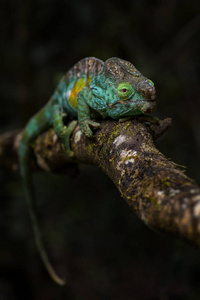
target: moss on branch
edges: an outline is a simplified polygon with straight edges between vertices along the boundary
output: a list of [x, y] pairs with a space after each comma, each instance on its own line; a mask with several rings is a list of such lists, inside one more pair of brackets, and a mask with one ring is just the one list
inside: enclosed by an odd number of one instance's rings
[[[40, 168], [50, 171], [62, 172], [70, 169], [72, 164], [81, 163], [96, 165], [100, 167], [113, 181], [123, 197], [136, 214], [149, 226], [157, 230], [179, 236], [194, 245], [200, 246], [200, 189], [192, 179], [188, 178], [182, 170], [174, 163], [157, 150], [154, 144], [154, 139], [163, 134], [170, 125], [171, 119], [166, 119], [156, 124], [147, 124], [140, 122], [135, 119], [124, 123], [109, 120], [101, 122], [101, 129], [96, 131], [93, 138], [89, 139], [82, 134], [78, 126], [74, 131], [71, 138], [71, 147], [75, 155], [74, 159], [70, 159], [65, 156], [60, 143], [53, 129], [39, 136], [36, 141], [32, 144], [32, 149], [38, 165]], [[17, 157], [16, 153], [19, 142], [20, 132], [12, 132], [0, 136], [0, 165], [13, 170], [17, 170]]]

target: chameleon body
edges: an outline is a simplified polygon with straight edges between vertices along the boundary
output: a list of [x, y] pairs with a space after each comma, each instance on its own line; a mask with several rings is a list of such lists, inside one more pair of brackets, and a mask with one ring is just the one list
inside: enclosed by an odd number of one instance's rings
[[19, 159], [20, 171], [23, 182], [25, 197], [28, 205], [36, 242], [39, 252], [46, 267], [52, 278], [58, 283], [63, 285], [64, 281], [56, 275], [49, 261], [42, 241], [38, 223], [34, 209], [34, 203], [29, 162], [29, 148], [30, 144], [38, 135], [46, 130], [50, 127], [53, 127], [64, 148], [66, 155], [73, 157], [73, 153], [70, 148], [69, 141], [69, 137], [77, 122], [73, 120], [67, 127], [63, 121], [63, 116], [69, 115], [74, 119], [78, 119], [79, 126], [83, 134], [90, 138], [93, 134], [91, 128], [97, 128], [101, 126], [93, 118], [104, 118], [109, 117], [115, 119], [121, 119], [141, 114], [146, 114], [150, 113], [156, 109], [155, 92], [155, 88], [153, 82], [144, 76], [129, 62], [115, 57], [109, 59], [104, 62], [94, 57], [89, 57], [80, 61], [71, 68], [63, 77], [59, 83], [54, 93], [46, 105], [30, 119], [22, 133], [18, 151]]

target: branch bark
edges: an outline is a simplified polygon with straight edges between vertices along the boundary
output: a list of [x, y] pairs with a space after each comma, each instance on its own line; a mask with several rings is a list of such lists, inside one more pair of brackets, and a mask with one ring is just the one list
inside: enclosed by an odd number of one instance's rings
[[[200, 246], [200, 189], [192, 179], [188, 178], [178, 165], [168, 159], [155, 148], [154, 139], [162, 135], [170, 125], [171, 119], [166, 119], [156, 124], [152, 124], [148, 125], [140, 122], [135, 119], [121, 124], [117, 121], [102, 121], [100, 129], [96, 131], [93, 138], [89, 139], [82, 134], [78, 126], [74, 131], [71, 138], [71, 147], [75, 155], [74, 160], [65, 156], [60, 143], [53, 129], [39, 136], [32, 145], [33, 155], [36, 159], [37, 165], [42, 169], [55, 172], [62, 172], [70, 169], [71, 165], [77, 163], [85, 163], [99, 166], [113, 181], [123, 197], [136, 214], [149, 226], [159, 231], [166, 232], [181, 237], [193, 245]], [[0, 136], [0, 166], [16, 171], [18, 169], [17, 156], [17, 150], [21, 133], [15, 131]]]

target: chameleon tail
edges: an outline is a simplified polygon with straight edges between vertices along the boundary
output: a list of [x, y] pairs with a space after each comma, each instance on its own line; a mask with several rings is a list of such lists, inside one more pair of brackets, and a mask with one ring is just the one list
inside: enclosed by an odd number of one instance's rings
[[48, 117], [47, 119], [48, 113], [50, 116], [50, 109], [47, 105], [42, 109], [29, 121], [22, 134], [22, 137], [19, 146], [18, 154], [19, 158], [20, 173], [22, 178], [24, 191], [30, 217], [32, 225], [35, 241], [41, 258], [49, 274], [54, 281], [60, 285], [65, 285], [65, 281], [58, 276], [55, 272], [48, 258], [44, 245], [42, 238], [38, 221], [36, 216], [36, 212], [34, 204], [33, 189], [31, 178], [30, 164], [29, 157], [30, 157], [29, 148], [30, 142], [36, 138], [40, 133], [46, 130], [49, 126]]

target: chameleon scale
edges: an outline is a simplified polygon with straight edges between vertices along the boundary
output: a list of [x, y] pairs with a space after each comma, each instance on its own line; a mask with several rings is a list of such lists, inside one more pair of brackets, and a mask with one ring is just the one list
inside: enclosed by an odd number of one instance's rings
[[125, 119], [136, 115], [152, 113], [156, 108], [155, 93], [155, 88], [153, 82], [144, 76], [129, 62], [116, 57], [108, 59], [104, 62], [94, 57], [88, 57], [80, 61], [71, 68], [63, 77], [59, 83], [52, 96], [45, 106], [29, 120], [22, 133], [18, 151], [20, 171], [22, 179], [25, 197], [27, 203], [36, 243], [41, 258], [48, 272], [54, 281], [61, 285], [65, 285], [65, 281], [56, 274], [48, 258], [42, 239], [38, 221], [35, 213], [33, 191], [29, 158], [29, 151], [30, 143], [41, 133], [47, 130], [48, 128], [53, 127], [64, 148], [66, 155], [73, 157], [73, 153], [70, 148], [69, 138], [77, 122], [73, 121], [67, 127], [63, 122], [63, 115], [69, 115], [76, 120], [78, 119], [79, 126], [83, 134], [89, 138], [93, 136], [92, 128], [97, 128], [101, 125], [95, 121], [94, 118], [102, 119], [108, 117], [119, 120]]

